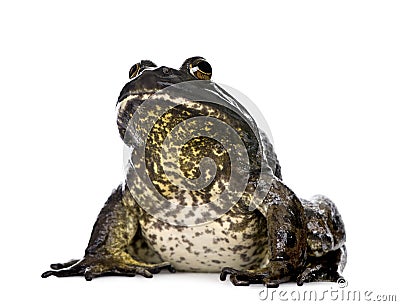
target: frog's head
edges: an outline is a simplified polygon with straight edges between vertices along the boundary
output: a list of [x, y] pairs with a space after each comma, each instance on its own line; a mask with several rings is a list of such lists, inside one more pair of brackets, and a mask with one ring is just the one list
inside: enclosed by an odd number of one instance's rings
[[126, 127], [132, 115], [145, 99], [159, 90], [163, 89], [171, 85], [187, 81], [196, 80], [211, 80], [212, 70], [210, 65], [204, 58], [196, 56], [186, 59], [179, 69], [175, 69], [164, 66], [159, 66], [148, 60], [144, 60], [132, 66], [129, 72], [129, 78], [132, 80], [126, 84], [121, 91], [117, 104], [118, 110], [118, 126], [121, 137], [124, 138]]

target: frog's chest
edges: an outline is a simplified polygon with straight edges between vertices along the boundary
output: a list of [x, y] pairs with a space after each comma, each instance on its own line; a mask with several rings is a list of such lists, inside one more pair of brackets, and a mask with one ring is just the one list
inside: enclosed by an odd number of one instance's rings
[[266, 219], [257, 211], [245, 214], [241, 214], [233, 209], [216, 220], [207, 224], [189, 227], [176, 226], [165, 223], [145, 213], [140, 220], [140, 225], [144, 238], [152, 249], [159, 254], [163, 261], [169, 261], [177, 270], [184, 271], [213, 272], [219, 272], [224, 267], [228, 266], [239, 269], [246, 269], [258, 267], [266, 256], [267, 248]]

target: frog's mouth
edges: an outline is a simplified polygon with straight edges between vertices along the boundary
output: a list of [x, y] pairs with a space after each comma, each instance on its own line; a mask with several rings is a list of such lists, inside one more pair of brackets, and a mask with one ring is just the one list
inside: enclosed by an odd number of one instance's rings
[[128, 124], [133, 115], [142, 104], [145, 101], [151, 96], [159, 90], [149, 90], [147, 91], [142, 91], [133, 93], [129, 93], [129, 92], [125, 94], [120, 96], [118, 100], [116, 105], [117, 119], [118, 128], [120, 133], [121, 138], [124, 139], [124, 135]]
[[130, 88], [129, 85], [130, 83], [126, 84], [122, 90], [118, 99], [117, 105], [127, 100], [131, 99], [140, 100], [140, 99], [145, 100], [153, 94], [170, 86], [180, 83], [180, 81], [174, 80], [164, 79], [160, 79], [155, 82], [140, 87], [136, 87]]
[[142, 90], [144, 91], [134, 92], [128, 92], [124, 94], [119, 97], [116, 105], [121, 107], [121, 105], [125, 104], [129, 101], [134, 100], [141, 100], [143, 101], [149, 97], [153, 94], [157, 92], [159, 90], [147, 90], [149, 91]]

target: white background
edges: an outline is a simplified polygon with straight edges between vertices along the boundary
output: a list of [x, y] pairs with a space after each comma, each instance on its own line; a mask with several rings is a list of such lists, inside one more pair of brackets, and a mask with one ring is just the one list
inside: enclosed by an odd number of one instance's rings
[[[10, 1], [0, 5], [0, 122], [1, 144], [0, 176], [1, 182], [1, 304], [70, 305], [74, 303], [139, 305], [145, 303], [182, 305], [227, 304], [262, 304], [258, 297], [261, 286], [238, 288], [227, 282], [220, 282], [217, 274], [160, 274], [149, 280], [138, 276], [134, 278], [101, 278], [87, 283], [83, 278], [41, 279], [40, 275], [52, 263], [82, 256], [97, 214], [113, 188], [122, 180], [122, 145], [117, 132], [114, 107], [120, 90], [127, 81], [129, 67], [141, 59], [150, 59], [159, 64], [178, 68], [185, 58], [197, 55], [205, 57], [213, 66], [213, 79], [242, 91], [261, 109], [272, 130], [285, 181], [299, 196], [309, 197], [318, 192], [330, 196], [338, 205], [347, 229], [348, 264], [344, 274], [352, 290], [372, 290], [376, 293], [395, 293], [400, 300], [398, 288], [399, 172], [400, 34], [400, 4], [395, 1], [288, 1], [266, 2], [262, 5], [248, 1], [240, 3], [212, 1], [181, 2], [161, 1], [96, 2]], [[305, 288], [322, 290], [336, 286], [331, 284], [312, 285]], [[283, 289], [296, 290], [296, 285], [284, 285]]]

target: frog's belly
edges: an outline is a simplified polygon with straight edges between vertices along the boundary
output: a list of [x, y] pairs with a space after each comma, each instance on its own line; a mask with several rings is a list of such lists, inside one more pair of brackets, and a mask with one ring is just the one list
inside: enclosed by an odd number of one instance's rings
[[232, 267], [238, 269], [250, 269], [265, 264], [267, 249], [266, 220], [261, 216], [256, 214], [244, 216], [234, 217], [228, 214], [213, 222], [203, 225], [191, 227], [179, 227], [167, 224], [148, 215], [140, 223], [143, 236], [151, 248], [158, 253], [163, 261], [168, 261], [179, 271], [220, 272], [223, 267]]

